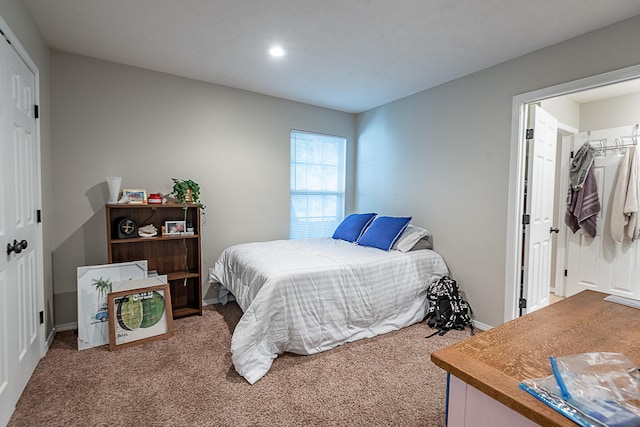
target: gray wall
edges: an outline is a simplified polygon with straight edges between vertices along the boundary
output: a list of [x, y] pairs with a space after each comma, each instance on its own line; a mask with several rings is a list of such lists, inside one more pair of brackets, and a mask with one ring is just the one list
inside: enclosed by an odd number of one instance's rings
[[412, 215], [416, 224], [429, 228], [434, 234], [435, 248], [444, 255], [452, 274], [466, 292], [478, 320], [489, 325], [498, 325], [504, 321], [505, 286], [516, 286], [505, 282], [509, 168], [510, 164], [512, 101], [515, 95], [634, 65], [640, 63], [640, 50], [636, 47], [640, 36], [640, 17], [636, 17], [464, 77], [358, 115], [358, 162], [356, 168], [357, 195], [356, 206], [361, 211], [372, 210], [393, 214]]
[[52, 270], [52, 263], [51, 259], [52, 247], [53, 220], [52, 197], [53, 189], [52, 182], [50, 125], [51, 121], [49, 75], [49, 51], [22, 0], [1, 0], [0, 5], [0, 15], [10, 28], [39, 70], [40, 112], [41, 168], [42, 173], [41, 180], [43, 221], [44, 287], [45, 331], [47, 336], [52, 332], [54, 325], [53, 316], [54, 312]]
[[202, 202], [207, 205], [202, 234], [204, 298], [213, 298], [217, 296], [207, 283], [207, 272], [225, 247], [242, 242], [289, 238], [289, 133], [292, 128], [343, 136], [348, 140], [347, 212], [352, 210], [355, 119], [353, 115], [151, 71], [60, 52], [52, 51], [51, 58], [54, 224], [53, 249], [56, 314], [56, 325], [76, 323], [76, 270], [78, 266], [107, 263], [105, 204], [109, 196], [105, 176], [123, 176], [122, 188], [143, 188], [150, 192], [169, 193], [172, 185], [171, 177], [192, 179], [200, 184]]
[[580, 123], [580, 104], [566, 97], [557, 97], [541, 101], [540, 105], [544, 110], [548, 112], [558, 120], [559, 124], [569, 126], [575, 129], [579, 129]]
[[583, 132], [591, 130], [604, 129], [632, 125], [640, 123], [640, 93], [634, 93], [620, 96], [600, 101], [582, 104], [580, 110], [580, 131]]

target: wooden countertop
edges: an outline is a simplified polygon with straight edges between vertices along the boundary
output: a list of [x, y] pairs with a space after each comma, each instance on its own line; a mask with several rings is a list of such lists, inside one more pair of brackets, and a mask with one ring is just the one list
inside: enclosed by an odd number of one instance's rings
[[622, 353], [636, 365], [640, 367], [640, 310], [603, 300], [608, 294], [591, 291], [584, 291], [571, 297], [487, 331], [481, 332], [463, 341], [433, 353], [430, 358], [436, 365], [510, 408], [539, 424], [547, 426], [576, 426], [573, 422], [517, 387], [523, 379], [544, 377], [552, 374], [548, 356], [556, 357], [589, 352], [611, 352]]

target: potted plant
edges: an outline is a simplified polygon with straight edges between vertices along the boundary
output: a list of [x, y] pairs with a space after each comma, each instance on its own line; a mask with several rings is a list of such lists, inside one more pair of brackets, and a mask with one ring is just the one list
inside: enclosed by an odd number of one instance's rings
[[202, 211], [205, 207], [200, 200], [200, 188], [198, 184], [192, 180], [188, 179], [185, 180], [181, 179], [172, 178], [173, 183], [172, 194], [175, 198], [178, 203], [183, 204], [190, 203], [194, 203], [198, 204]]
[[[199, 184], [189, 179], [180, 179], [172, 178], [173, 183], [172, 194], [178, 203], [184, 204], [184, 220], [188, 221], [187, 214], [188, 208], [187, 203], [195, 203], [200, 207], [202, 216], [204, 213], [205, 205], [200, 202], [200, 189]], [[185, 252], [185, 268], [188, 273], [189, 267], [187, 261], [187, 255]], [[186, 287], [188, 282], [188, 278], [184, 277], [183, 286]], [[193, 225], [190, 221], [189, 226], [193, 232]]]

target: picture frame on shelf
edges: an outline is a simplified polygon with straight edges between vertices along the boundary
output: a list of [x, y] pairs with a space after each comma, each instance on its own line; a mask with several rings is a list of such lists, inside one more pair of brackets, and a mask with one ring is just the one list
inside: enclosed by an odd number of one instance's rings
[[122, 194], [126, 197], [130, 204], [147, 204], [147, 191], [144, 189], [124, 189]]
[[169, 284], [150, 286], [109, 293], [108, 298], [109, 322], [109, 349], [112, 351], [149, 341], [171, 337], [174, 333], [171, 301]]
[[186, 221], [182, 220], [178, 220], [174, 221], [165, 221], [165, 235], [170, 236], [178, 236], [182, 234], [182, 233], [186, 231]]

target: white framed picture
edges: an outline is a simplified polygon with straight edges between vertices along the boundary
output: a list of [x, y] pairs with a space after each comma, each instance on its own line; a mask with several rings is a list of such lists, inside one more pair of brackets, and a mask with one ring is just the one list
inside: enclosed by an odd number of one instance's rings
[[108, 294], [113, 291], [117, 291], [130, 280], [147, 278], [147, 260], [129, 262], [77, 267], [77, 281], [78, 351], [102, 345], [109, 344], [108, 313]]
[[124, 189], [123, 194], [127, 199], [130, 204], [147, 204], [147, 193], [145, 189]]
[[186, 232], [186, 221], [182, 220], [182, 221], [177, 220], [179, 221], [166, 221], [165, 224], [165, 235], [172, 236], [170, 235], [175, 235], [177, 236], [182, 234], [180, 233]]

